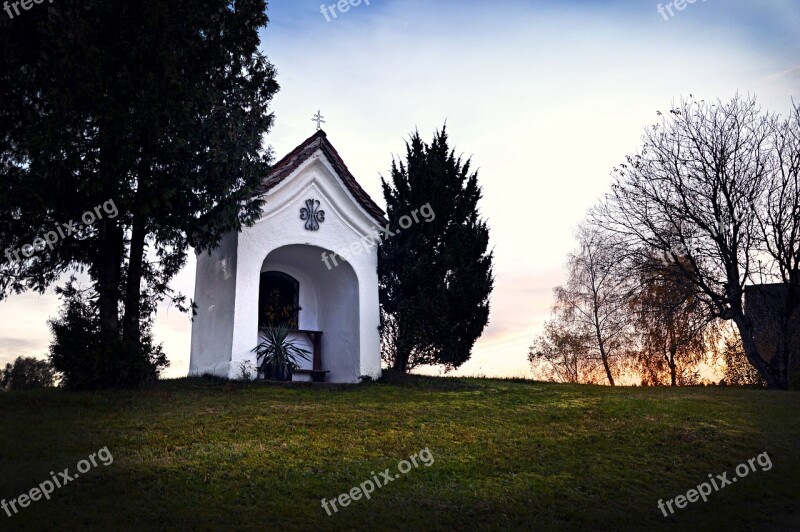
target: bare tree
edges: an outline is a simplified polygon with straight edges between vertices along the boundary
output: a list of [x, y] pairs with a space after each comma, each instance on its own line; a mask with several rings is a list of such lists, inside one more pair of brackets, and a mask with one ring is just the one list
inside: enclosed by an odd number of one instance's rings
[[593, 384], [603, 379], [601, 370], [602, 365], [589, 356], [587, 347], [591, 341], [591, 335], [576, 328], [574, 323], [566, 319], [558, 305], [553, 308], [554, 316], [544, 324], [544, 330], [542, 334], [536, 337], [529, 350], [528, 359], [537, 374], [542, 375], [546, 380], [567, 383], [588, 383]]
[[[582, 225], [578, 231], [579, 248], [568, 257], [568, 279], [566, 284], [555, 289], [554, 317], [562, 331], [569, 331], [569, 342], [561, 342], [565, 345], [572, 343], [575, 357], [582, 358], [590, 367], [592, 362], [600, 365], [608, 383], [613, 386], [629, 344], [630, 330], [627, 300], [631, 287], [631, 279], [622, 266], [623, 250], [613, 238], [588, 225]], [[547, 353], [541, 348], [548, 343], [558, 345], [558, 336], [547, 331], [535, 341], [530, 353]]]
[[758, 365], [754, 364], [770, 387], [776, 387], [770, 380], [777, 380], [781, 389], [788, 389], [792, 381], [792, 371], [798, 368], [797, 351], [800, 341], [800, 256], [800, 106], [794, 105], [788, 119], [772, 118], [772, 162], [763, 205], [755, 211], [760, 240], [760, 252], [767, 257], [758, 264], [758, 275], [780, 283], [780, 290], [775, 291], [775, 287], [760, 287], [751, 299], [767, 304], [769, 312], [750, 312], [750, 328], [756, 341], [742, 336], [742, 341], [747, 358], [752, 362], [751, 352], [754, 343], [763, 359], [772, 356], [768, 367], [773, 377], [767, 376]]
[[[754, 100], [737, 97], [728, 102], [684, 101], [644, 134], [642, 150], [615, 170], [615, 180], [610, 194], [592, 216], [594, 223], [613, 232], [625, 241], [629, 249], [639, 249], [644, 254], [656, 248], [671, 258], [685, 281], [694, 287], [710, 318], [733, 321], [739, 331], [747, 358], [773, 389], [788, 389], [791, 353], [788, 331], [798, 303], [796, 271], [800, 265], [800, 212], [798, 184], [800, 110], [796, 107], [787, 121], [761, 111]], [[771, 352], [759, 348], [754, 323], [745, 307], [745, 287], [754, 283], [755, 273], [787, 286], [781, 307], [773, 310], [780, 340]]]
[[677, 265], [660, 263], [658, 258], [654, 257], [639, 267], [641, 283], [639, 289], [631, 296], [631, 304], [640, 346], [635, 357], [635, 363], [644, 383], [651, 385], [661, 385], [666, 379], [672, 387], [695, 382], [699, 364], [715, 349], [717, 338], [715, 320], [710, 319], [696, 292], [696, 288], [683, 280]]

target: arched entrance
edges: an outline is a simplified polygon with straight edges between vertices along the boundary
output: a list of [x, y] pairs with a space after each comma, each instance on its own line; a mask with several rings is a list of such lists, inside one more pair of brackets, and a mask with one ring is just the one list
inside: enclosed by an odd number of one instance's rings
[[[320, 361], [321, 369], [328, 372], [328, 380], [335, 382], [355, 382], [360, 375], [360, 324], [359, 285], [357, 276], [351, 265], [341, 259], [335, 267], [328, 267], [322, 259], [323, 254], [329, 251], [319, 247], [307, 245], [288, 245], [276, 249], [268, 254], [262, 265], [259, 292], [259, 327], [265, 323], [261, 319], [282, 320], [300, 332], [291, 336], [297, 345], [313, 353], [315, 339], [319, 342]], [[301, 368], [307, 371], [314, 369], [313, 361], [302, 361]], [[295, 376], [295, 380], [310, 380], [310, 375], [302, 372]], [[313, 333], [321, 333], [317, 338]]]

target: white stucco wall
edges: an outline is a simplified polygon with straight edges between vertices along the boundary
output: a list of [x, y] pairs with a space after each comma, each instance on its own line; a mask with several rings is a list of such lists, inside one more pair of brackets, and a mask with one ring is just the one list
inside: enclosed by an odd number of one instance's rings
[[197, 256], [196, 279], [194, 301], [197, 306], [197, 314], [194, 318], [192, 329], [190, 367], [189, 373], [193, 375], [212, 374], [220, 376], [228, 376], [233, 336], [235, 303], [238, 234], [232, 233], [224, 237], [217, 248], [208, 253], [203, 253]]
[[[331, 371], [328, 382], [358, 382], [359, 376], [368, 375], [377, 378], [380, 374], [379, 310], [376, 245], [351, 256], [348, 263], [337, 257], [338, 266], [327, 268], [320, 255], [325, 251], [332, 254], [367, 238], [374, 241], [377, 223], [355, 200], [337, 176], [322, 152], [318, 151], [267, 194], [262, 219], [252, 227], [244, 229], [235, 240], [235, 278], [233, 282], [219, 282], [219, 252], [207, 260], [198, 260], [196, 298], [199, 308], [193, 328], [192, 373], [212, 372], [225, 375], [236, 379], [241, 361], [256, 361], [252, 350], [258, 339], [258, 307], [260, 272], [272, 270], [283, 271], [300, 281], [300, 329], [323, 330], [323, 369]], [[299, 214], [307, 199], [318, 200], [326, 218], [317, 231], [307, 231]], [[225, 316], [210, 306], [219, 301], [230, 302], [234, 290], [232, 313], [225, 305]], [[206, 347], [200, 344], [218, 335], [225, 337]], [[208, 331], [194, 330], [207, 327]]]

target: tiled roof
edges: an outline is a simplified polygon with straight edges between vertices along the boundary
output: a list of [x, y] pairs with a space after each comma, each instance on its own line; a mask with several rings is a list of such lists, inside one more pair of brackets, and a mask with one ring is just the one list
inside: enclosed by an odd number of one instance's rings
[[319, 130], [284, 157], [273, 167], [272, 171], [258, 190], [259, 195], [265, 193], [280, 183], [319, 149], [323, 151], [349, 191], [362, 207], [377, 221], [385, 221], [385, 213], [370, 197], [357, 182], [336, 150], [327, 138], [326, 132]]

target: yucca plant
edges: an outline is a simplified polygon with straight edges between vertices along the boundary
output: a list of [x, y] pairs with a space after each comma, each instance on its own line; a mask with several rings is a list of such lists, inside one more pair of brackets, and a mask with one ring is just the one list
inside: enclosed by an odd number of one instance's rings
[[293, 330], [284, 324], [275, 326], [266, 326], [261, 328], [262, 341], [253, 349], [257, 356], [258, 370], [264, 373], [264, 378], [270, 380], [291, 381], [294, 371], [300, 367], [300, 360], [311, 361], [309, 351], [299, 347], [287, 337]]

